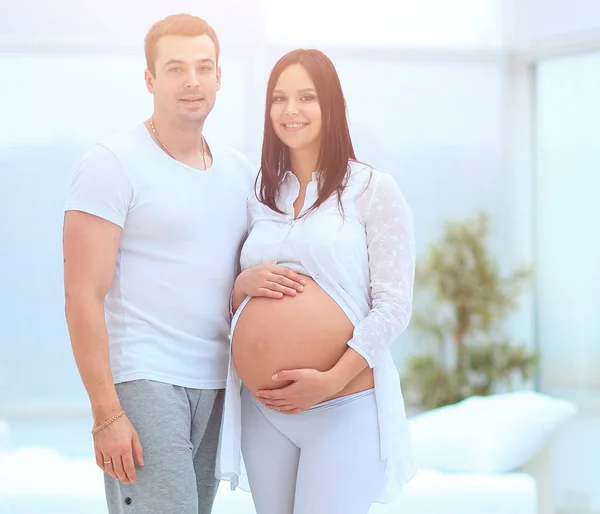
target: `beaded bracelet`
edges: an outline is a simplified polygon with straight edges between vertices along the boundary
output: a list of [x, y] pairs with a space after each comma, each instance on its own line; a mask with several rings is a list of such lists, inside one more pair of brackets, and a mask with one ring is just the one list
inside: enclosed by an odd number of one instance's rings
[[121, 411], [100, 425], [92, 429], [91, 433], [94, 434], [103, 429], [124, 415], [125, 415], [125, 411]]

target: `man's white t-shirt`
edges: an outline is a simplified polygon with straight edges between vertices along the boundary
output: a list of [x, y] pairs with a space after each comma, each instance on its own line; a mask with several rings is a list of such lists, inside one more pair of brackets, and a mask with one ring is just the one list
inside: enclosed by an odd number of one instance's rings
[[94, 146], [78, 163], [72, 177], [65, 209], [81, 211], [100, 217], [121, 227], [122, 231], [114, 278], [105, 300], [111, 367], [115, 383], [141, 379], [155, 380], [189, 388], [216, 389], [225, 387], [228, 364], [230, 319], [229, 300], [238, 267], [239, 249], [247, 230], [246, 200], [253, 188], [255, 173], [251, 164], [242, 154], [207, 137], [207, 141], [213, 157], [213, 165], [206, 171], [197, 170], [172, 159], [156, 145], [144, 126], [140, 124], [133, 129], [117, 134]]

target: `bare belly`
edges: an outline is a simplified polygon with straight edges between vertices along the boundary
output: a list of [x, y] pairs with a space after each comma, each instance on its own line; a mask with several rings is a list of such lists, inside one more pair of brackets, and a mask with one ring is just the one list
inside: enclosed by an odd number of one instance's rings
[[[280, 299], [257, 297], [251, 299], [240, 314], [232, 336], [232, 356], [235, 367], [244, 385], [253, 393], [260, 389], [274, 389], [284, 387], [291, 382], [276, 382], [271, 379], [272, 375], [280, 370], [307, 368], [326, 371], [332, 368], [348, 348], [347, 343], [353, 335], [353, 326], [343, 311], [331, 297], [310, 277], [304, 277], [307, 282], [302, 293], [298, 293], [295, 297], [286, 296]], [[373, 387], [373, 372], [368, 366], [341, 391], [332, 397], [337, 397], [368, 389]]]

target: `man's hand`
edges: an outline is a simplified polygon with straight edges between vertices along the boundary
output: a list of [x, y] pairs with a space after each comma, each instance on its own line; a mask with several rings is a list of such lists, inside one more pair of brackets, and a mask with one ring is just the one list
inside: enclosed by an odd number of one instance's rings
[[139, 440], [138, 434], [127, 417], [123, 416], [93, 435], [96, 460], [97, 465], [112, 476], [125, 484], [133, 483], [137, 480], [134, 462], [139, 466], [143, 466], [143, 449]]
[[312, 369], [282, 370], [273, 376], [273, 380], [280, 381], [293, 381], [293, 383], [280, 389], [266, 390], [260, 390], [256, 392], [257, 399], [268, 408], [282, 413], [293, 414], [311, 407], [329, 398], [342, 390], [344, 386], [340, 382], [335, 374], [330, 371], [323, 372]]
[[295, 296], [298, 292], [302, 292], [306, 281], [296, 272], [288, 268], [272, 264], [264, 264], [247, 269], [240, 274], [235, 281], [233, 297], [233, 307], [235, 311], [242, 302], [246, 296], [254, 297], [282, 298], [284, 295]]

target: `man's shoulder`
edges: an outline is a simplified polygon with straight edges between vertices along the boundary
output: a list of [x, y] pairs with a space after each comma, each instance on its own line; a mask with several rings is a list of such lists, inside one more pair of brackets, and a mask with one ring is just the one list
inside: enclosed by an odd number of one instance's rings
[[84, 151], [75, 164], [73, 172], [75, 176], [96, 176], [99, 178], [103, 176], [109, 177], [112, 176], [110, 170], [114, 170], [114, 173], [126, 173], [127, 163], [130, 163], [135, 156], [139, 154], [139, 150], [142, 145], [142, 138], [143, 134], [140, 129], [144, 129], [144, 125], [140, 124], [139, 125], [122, 129], [106, 135], [97, 139]]
[[132, 126], [125, 127], [123, 128], [105, 135], [96, 141], [95, 146], [103, 147], [115, 153], [124, 150], [138, 149], [147, 135], [146, 127], [143, 124], [139, 123]]
[[102, 136], [93, 141], [87, 149], [83, 152], [82, 159], [87, 161], [99, 159], [104, 160], [112, 158], [119, 161], [118, 156], [124, 151], [139, 148], [142, 134], [140, 128], [144, 128], [142, 124], [121, 129]]

